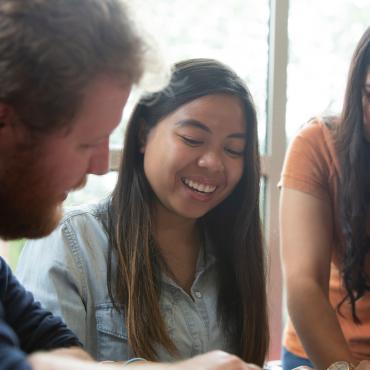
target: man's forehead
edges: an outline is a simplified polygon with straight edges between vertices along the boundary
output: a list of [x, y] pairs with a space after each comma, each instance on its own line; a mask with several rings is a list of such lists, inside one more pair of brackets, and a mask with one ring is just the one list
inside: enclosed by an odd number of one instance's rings
[[109, 136], [122, 120], [123, 110], [129, 95], [131, 86], [108, 82], [110, 83], [100, 85], [98, 90], [90, 90], [87, 94], [84, 102], [72, 121], [66, 136], [70, 139], [86, 143], [99, 141], [109, 137]]

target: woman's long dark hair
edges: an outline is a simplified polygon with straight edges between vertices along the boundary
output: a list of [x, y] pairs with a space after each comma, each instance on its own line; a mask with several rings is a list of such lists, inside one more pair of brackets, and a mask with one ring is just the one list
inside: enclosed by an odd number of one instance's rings
[[335, 128], [336, 149], [338, 153], [341, 170], [339, 195], [340, 213], [340, 222], [342, 227], [343, 239], [342, 277], [347, 294], [339, 306], [348, 299], [351, 305], [353, 322], [361, 322], [356, 314], [356, 301], [362, 297], [366, 291], [370, 290], [369, 277], [364, 267], [365, 259], [370, 249], [370, 239], [366, 229], [369, 221], [370, 189], [370, 144], [366, 139], [364, 133], [364, 114], [362, 102], [364, 85], [370, 65], [370, 26], [365, 32], [359, 42], [353, 56], [350, 67], [342, 113]]
[[[247, 137], [244, 156], [244, 171], [240, 181], [230, 196], [199, 221], [210, 240], [217, 261], [219, 294], [218, 299], [218, 315], [224, 329], [230, 339], [235, 353], [247, 361], [263, 365], [269, 341], [266, 296], [264, 247], [262, 243], [259, 204], [260, 161], [258, 149], [256, 112], [250, 93], [240, 78], [226, 66], [214, 60], [206, 59], [192, 59], [175, 64], [169, 86], [162, 91], [145, 96], [139, 102], [127, 127], [123, 155], [118, 179], [109, 208], [108, 230], [110, 239], [110, 252], [108, 274], [108, 287], [110, 296], [117, 308], [124, 307], [123, 312], [128, 330], [128, 340], [135, 354], [151, 360], [156, 360], [156, 344], [162, 345], [171, 353], [176, 354], [176, 348], [168, 335], [159, 305], [160, 291], [160, 252], [153, 239], [153, 229], [151, 212], [154, 196], [143, 170], [143, 156], [140, 152], [141, 139], [143, 132], [148, 132], [163, 118], [184, 104], [203, 96], [215, 94], [229, 94], [239, 98], [244, 108]], [[113, 254], [117, 262], [113, 266]]]

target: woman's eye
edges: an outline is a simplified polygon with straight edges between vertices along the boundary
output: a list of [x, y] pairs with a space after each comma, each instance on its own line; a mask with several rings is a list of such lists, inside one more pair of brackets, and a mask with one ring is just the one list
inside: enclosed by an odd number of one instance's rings
[[202, 144], [204, 142], [200, 140], [196, 140], [192, 138], [185, 136], [181, 136], [182, 139], [187, 145], [192, 146], [194, 147]]
[[82, 144], [80, 147], [83, 149], [92, 149], [96, 147], [98, 145], [94, 144]]
[[244, 150], [235, 150], [231, 148], [225, 148], [225, 151], [229, 154], [234, 157], [239, 157], [243, 156]]
[[101, 144], [100, 142], [96, 143], [90, 143], [82, 144], [80, 145], [80, 149], [83, 150], [87, 151], [90, 150], [94, 150], [100, 146], [98, 145], [102, 145]]

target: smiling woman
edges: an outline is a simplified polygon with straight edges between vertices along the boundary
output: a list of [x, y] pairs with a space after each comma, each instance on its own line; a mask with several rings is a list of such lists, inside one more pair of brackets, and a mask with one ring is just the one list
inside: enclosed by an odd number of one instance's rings
[[[266, 306], [264, 256], [259, 215], [259, 186], [260, 172], [256, 114], [251, 95], [241, 79], [225, 65], [211, 59], [194, 59], [175, 64], [169, 86], [161, 91], [144, 96], [139, 102], [128, 124], [118, 182], [111, 198], [100, 204], [79, 209], [67, 214], [59, 228], [46, 239], [28, 242], [19, 263], [18, 276], [44, 305], [61, 316], [78, 335], [88, 351], [99, 360], [125, 360], [133, 356], [162, 361], [188, 357], [214, 349], [222, 349], [238, 355], [248, 362], [263, 365], [268, 345], [268, 330]], [[41, 256], [42, 249], [43, 268], [36, 271], [30, 268]]]
[[164, 208], [176, 214], [189, 218], [199, 218], [224, 200], [232, 191], [240, 180], [243, 170], [243, 156], [245, 144], [246, 131], [245, 114], [240, 98], [230, 95], [216, 94], [201, 97], [183, 105], [159, 121], [157, 125], [150, 130], [141, 149], [144, 155], [144, 170], [150, 185]]

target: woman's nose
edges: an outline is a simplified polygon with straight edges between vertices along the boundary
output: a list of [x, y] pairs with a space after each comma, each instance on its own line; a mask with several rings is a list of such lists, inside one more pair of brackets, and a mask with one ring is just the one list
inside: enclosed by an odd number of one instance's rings
[[216, 172], [222, 172], [224, 169], [224, 164], [221, 155], [215, 151], [209, 151], [205, 153], [199, 158], [199, 159], [198, 163], [199, 167], [207, 168], [209, 171]]

